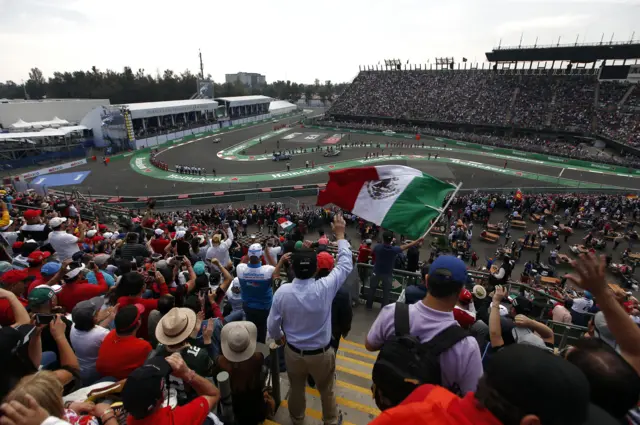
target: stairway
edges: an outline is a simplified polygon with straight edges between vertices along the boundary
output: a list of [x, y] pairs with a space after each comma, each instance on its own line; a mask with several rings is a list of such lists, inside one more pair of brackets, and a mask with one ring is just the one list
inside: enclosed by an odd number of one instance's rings
[[509, 124], [512, 122], [512, 118], [513, 110], [517, 100], [517, 98], [520, 92], [520, 87], [515, 87], [513, 92], [512, 95], [509, 108], [507, 112], [507, 124]]
[[[343, 425], [366, 425], [380, 413], [376, 406], [371, 394], [371, 373], [377, 354], [368, 352], [362, 344], [342, 339], [336, 357], [336, 383], [335, 390], [338, 409], [342, 411], [343, 417]], [[319, 391], [306, 386], [305, 390], [306, 394], [306, 424], [322, 424], [322, 411]], [[287, 425], [291, 423], [287, 408], [287, 402], [289, 387], [286, 373], [281, 373], [280, 377], [281, 385], [282, 403], [273, 421], [265, 421], [265, 425]]]
[[626, 101], [630, 96], [633, 92], [635, 90], [637, 90], [637, 84], [632, 84], [629, 88], [625, 93], [623, 97], [618, 104], [618, 107], [620, 107], [624, 105]]

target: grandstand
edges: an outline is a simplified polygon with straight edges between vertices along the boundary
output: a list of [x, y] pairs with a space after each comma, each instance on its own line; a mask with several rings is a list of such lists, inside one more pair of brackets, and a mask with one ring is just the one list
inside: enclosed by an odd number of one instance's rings
[[488, 144], [494, 144], [496, 135], [506, 145], [537, 146], [546, 151], [564, 151], [566, 156], [585, 155], [578, 149], [582, 143], [600, 150], [593, 153], [606, 161], [621, 163], [636, 162], [640, 152], [640, 91], [638, 87], [639, 65], [633, 65], [640, 57], [640, 43], [625, 44], [508, 48], [500, 48], [486, 54], [488, 60], [494, 62], [493, 66], [457, 64], [436, 69], [406, 64], [404, 69], [363, 68], [343, 95], [338, 98], [326, 115], [329, 120], [357, 125], [397, 126], [418, 129], [423, 132], [444, 132], [461, 139], [486, 137]]

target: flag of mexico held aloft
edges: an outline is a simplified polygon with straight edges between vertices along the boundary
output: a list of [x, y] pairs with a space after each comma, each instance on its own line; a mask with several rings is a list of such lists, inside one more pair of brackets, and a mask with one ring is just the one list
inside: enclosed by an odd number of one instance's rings
[[396, 165], [384, 165], [382, 166], [354, 168], [330, 172], [327, 187], [318, 194], [317, 205], [322, 206], [331, 203], [360, 217], [381, 226], [386, 229], [414, 238], [420, 238], [430, 225], [430, 221], [439, 216], [442, 211], [442, 204], [447, 195], [456, 189], [454, 185], [442, 181], [413, 168]]
[[283, 217], [281, 219], [280, 217], [277, 221], [279, 225], [283, 230], [284, 232], [289, 231], [295, 227], [296, 227], [296, 225], [290, 221]]

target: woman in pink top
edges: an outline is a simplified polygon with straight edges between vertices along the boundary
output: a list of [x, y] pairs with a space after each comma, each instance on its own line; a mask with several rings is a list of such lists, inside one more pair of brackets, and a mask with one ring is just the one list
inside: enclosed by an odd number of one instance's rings
[[552, 311], [552, 320], [556, 322], [571, 324], [572, 322], [572, 317], [569, 310], [574, 302], [570, 299], [566, 299], [563, 303], [557, 303]]

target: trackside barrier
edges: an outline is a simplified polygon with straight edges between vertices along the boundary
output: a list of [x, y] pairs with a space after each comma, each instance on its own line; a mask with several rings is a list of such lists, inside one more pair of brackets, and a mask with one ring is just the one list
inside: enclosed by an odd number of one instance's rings
[[[603, 170], [611, 172], [640, 175], [640, 169], [635, 169], [627, 167], [573, 159], [557, 156], [522, 151], [514, 149], [503, 148], [487, 145], [438, 137], [435, 137], [435, 140], [451, 147], [460, 147], [511, 156], [518, 156], [532, 159], [557, 163], [568, 166], [576, 166], [599, 170]], [[344, 128], [317, 126], [308, 125], [307, 128], [311, 128], [359, 134], [378, 135], [383, 135], [382, 131], [358, 130]], [[396, 133], [391, 136], [408, 139], [415, 139], [415, 134]]]

